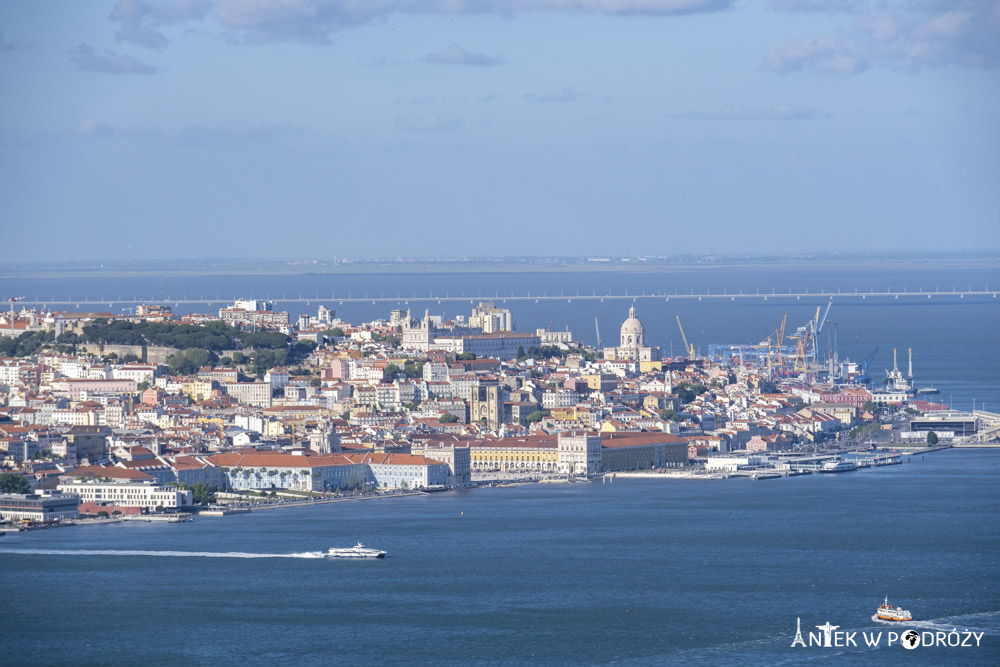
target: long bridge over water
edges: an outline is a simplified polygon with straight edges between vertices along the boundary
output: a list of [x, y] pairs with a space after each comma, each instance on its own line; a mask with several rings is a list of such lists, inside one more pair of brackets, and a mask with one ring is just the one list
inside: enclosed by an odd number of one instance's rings
[[47, 307], [54, 306], [96, 307], [129, 306], [144, 304], [205, 305], [209, 306], [226, 304], [239, 298], [264, 299], [277, 303], [299, 303], [307, 305], [314, 303], [371, 303], [406, 304], [410, 302], [449, 302], [491, 300], [495, 302], [590, 301], [621, 300], [683, 300], [687, 301], [722, 300], [767, 300], [771, 299], [794, 300], [810, 299], [831, 300], [865, 300], [871, 298], [891, 299], [976, 298], [997, 298], [997, 290], [940, 290], [864, 291], [761, 291], [679, 292], [597, 293], [586, 294], [550, 293], [504, 294], [496, 291], [493, 295], [480, 292], [474, 294], [446, 292], [442, 294], [405, 294], [398, 292], [394, 295], [383, 292], [376, 294], [350, 292], [338, 295], [334, 292], [329, 295], [322, 294], [290, 296], [284, 295], [233, 295], [232, 300], [220, 295], [207, 299], [203, 294], [195, 298], [190, 295], [149, 297], [119, 295], [110, 297], [86, 295], [82, 298], [17, 298], [17, 304]]

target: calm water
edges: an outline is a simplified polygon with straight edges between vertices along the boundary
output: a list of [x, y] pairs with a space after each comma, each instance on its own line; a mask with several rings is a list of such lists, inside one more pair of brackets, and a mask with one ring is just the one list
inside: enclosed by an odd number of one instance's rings
[[[783, 480], [652, 481], [526, 486], [278, 510], [174, 525], [126, 524], [61, 529], [4, 537], [0, 549], [3, 578], [0, 627], [6, 664], [231, 664], [276, 661], [286, 664], [758, 664], [867, 664], [905, 660], [905, 664], [996, 664], [1000, 657], [1000, 451], [944, 451], [898, 466], [832, 476], [815, 475]], [[905, 650], [898, 646], [876, 649], [790, 648], [798, 616], [805, 632], [827, 621], [853, 632], [896, 630], [869, 620], [884, 595], [912, 610], [919, 629], [985, 631], [981, 648]], [[265, 554], [302, 555], [359, 540], [390, 552], [385, 561], [349, 562], [303, 557], [275, 558]]]
[[[598, 325], [605, 345], [615, 341], [631, 300], [570, 301], [575, 294], [639, 294], [635, 304], [651, 344], [661, 346], [665, 354], [679, 353], [683, 347], [675, 317], [680, 316], [689, 340], [704, 353], [710, 343], [757, 343], [768, 336], [788, 313], [787, 333], [814, 316], [817, 308], [827, 302], [818, 298], [702, 302], [643, 298], [642, 293], [837, 291], [1000, 288], [1000, 270], [985, 268], [826, 268], [812, 270], [756, 266], [738, 269], [726, 267], [673, 269], [654, 273], [529, 273], [298, 275], [242, 276], [219, 275], [179, 277], [138, 272], [134, 276], [113, 278], [4, 278], [1, 296], [26, 296], [33, 299], [108, 299], [107, 311], [122, 312], [116, 298], [147, 298], [152, 301], [189, 298], [219, 298], [213, 306], [174, 306], [179, 314], [197, 309], [213, 312], [236, 296], [270, 297], [294, 317], [303, 312], [315, 314], [318, 303], [281, 303], [280, 298], [401, 296], [397, 303], [323, 302], [346, 321], [359, 322], [388, 317], [391, 308], [404, 307], [449, 316], [468, 315], [476, 300], [491, 297], [512, 310], [518, 330], [529, 331], [551, 325], [556, 330], [570, 329], [581, 340], [596, 345]], [[938, 298], [862, 299], [844, 296], [835, 298], [827, 327], [819, 340], [822, 357], [833, 347], [833, 328], [837, 328], [839, 356], [862, 361], [878, 348], [872, 368], [875, 379], [892, 366], [892, 349], [898, 348], [900, 366], [905, 369], [907, 348], [913, 348], [916, 385], [937, 387], [941, 393], [932, 399], [967, 411], [974, 406], [1000, 412], [1000, 298]], [[566, 295], [567, 301], [502, 301], [502, 295]], [[468, 303], [408, 298], [412, 295], [469, 296]]]

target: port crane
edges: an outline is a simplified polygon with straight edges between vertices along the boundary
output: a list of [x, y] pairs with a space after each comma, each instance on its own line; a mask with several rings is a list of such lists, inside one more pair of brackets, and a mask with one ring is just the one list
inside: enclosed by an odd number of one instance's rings
[[864, 363], [859, 366], [860, 373], [855, 379], [864, 384], [868, 384], [871, 379], [868, 369], [875, 357], [879, 349], [877, 346]]
[[689, 354], [689, 358], [694, 359], [695, 357], [695, 352], [693, 346], [688, 342], [685, 333], [678, 314], [676, 318], [684, 346], [685, 352], [687, 354]]
[[11, 329], [14, 329], [15, 317], [15, 302], [22, 301], [27, 298], [23, 296], [16, 297], [9, 297], [10, 307], [10, 322], [9, 324]]
[[[782, 367], [784, 362], [782, 354], [782, 349], [785, 333], [787, 318], [787, 312], [783, 317], [781, 323], [777, 329], [769, 335], [760, 345], [767, 347], [767, 364], [770, 369], [777, 367]], [[776, 336], [776, 340], [772, 342], [772, 336]]]

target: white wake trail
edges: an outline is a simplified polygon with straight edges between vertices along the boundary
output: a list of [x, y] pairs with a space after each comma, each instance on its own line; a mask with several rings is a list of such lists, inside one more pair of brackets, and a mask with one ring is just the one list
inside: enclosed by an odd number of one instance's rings
[[0, 549], [0, 554], [6, 553], [48, 555], [112, 556], [186, 557], [221, 558], [323, 558], [325, 554], [320, 551], [284, 554], [239, 552], [210, 552], [139, 550], [93, 550], [71, 549], [67, 550], [45, 549], [15, 549]]

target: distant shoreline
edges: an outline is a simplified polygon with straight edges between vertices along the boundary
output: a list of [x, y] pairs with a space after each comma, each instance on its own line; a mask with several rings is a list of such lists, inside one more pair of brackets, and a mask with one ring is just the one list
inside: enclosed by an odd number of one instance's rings
[[422, 275], [534, 273], [540, 274], [584, 273], [662, 274], [709, 271], [720, 269], [816, 270], [840, 270], [871, 269], [873, 265], [885, 268], [911, 269], [931, 265], [937, 268], [1000, 269], [1000, 256], [986, 254], [970, 257], [926, 255], [922, 256], [882, 257], [852, 256], [711, 258], [707, 259], [681, 258], [674, 260], [658, 258], [654, 260], [628, 259], [588, 260], [584, 258], [525, 259], [433, 260], [387, 261], [367, 260], [338, 263], [322, 261], [228, 260], [179, 260], [134, 264], [115, 261], [60, 263], [55, 265], [38, 262], [0, 265], [0, 277], [63, 278], [99, 277], [104, 278], [223, 276], [271, 276], [294, 275], [304, 276], [381, 275]]

